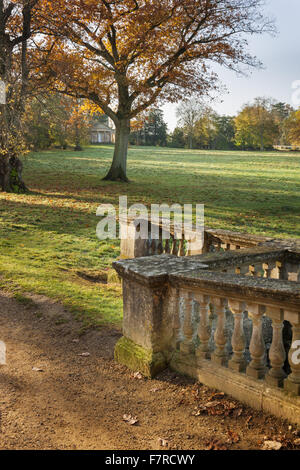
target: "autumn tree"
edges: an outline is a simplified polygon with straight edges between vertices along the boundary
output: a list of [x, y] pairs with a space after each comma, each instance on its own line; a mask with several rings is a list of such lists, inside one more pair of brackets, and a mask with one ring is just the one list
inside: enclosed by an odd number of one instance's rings
[[257, 98], [253, 104], [245, 105], [242, 110], [235, 119], [235, 126], [236, 130], [235, 137], [235, 142], [238, 147], [264, 150], [267, 148], [272, 148], [279, 136], [279, 128], [273, 110], [274, 103], [271, 99], [263, 98]]
[[217, 126], [216, 121], [217, 115], [210, 106], [203, 106], [201, 114], [198, 119], [195, 125], [194, 131], [194, 135], [195, 143], [197, 148], [203, 148], [210, 149], [214, 148], [217, 136]]
[[262, 14], [263, 0], [65, 0], [49, 0], [40, 12], [48, 37], [47, 43], [41, 41], [41, 49], [46, 57], [52, 59], [40, 73], [61, 92], [91, 100], [99, 106], [114, 121], [116, 128], [116, 142], [112, 165], [105, 179], [127, 181], [127, 153], [131, 120], [148, 107], [164, 101], [175, 102], [195, 94], [201, 96], [216, 87], [216, 78], [209, 65], [214, 62], [238, 71], [240, 64], [255, 66], [259, 63], [247, 51], [247, 35], [273, 30], [272, 23]]
[[202, 115], [203, 111], [203, 104], [198, 101], [196, 97], [193, 99], [187, 100], [181, 103], [178, 107], [176, 113], [178, 121], [179, 126], [181, 126], [186, 136], [188, 143], [188, 148], [193, 150], [193, 143], [196, 131], [196, 125], [199, 121]]
[[178, 127], [176, 127], [173, 132], [170, 136], [169, 141], [169, 145], [170, 147], [179, 148], [184, 148], [185, 146], [185, 137], [184, 133], [182, 129]]
[[300, 144], [300, 110], [299, 110], [292, 112], [288, 118], [286, 120], [284, 124], [285, 132], [288, 143], [293, 146], [299, 146]]
[[189, 148], [206, 149], [230, 149], [234, 148], [234, 139], [235, 135], [234, 118], [230, 116], [220, 116], [209, 106], [203, 102], [199, 103], [187, 102], [189, 103], [184, 103], [184, 107], [179, 107], [181, 118], [180, 123], [182, 124], [181, 131], [184, 137], [184, 146]]
[[235, 148], [235, 142], [234, 144], [235, 134], [234, 117], [230, 116], [220, 116], [216, 115], [215, 120], [216, 131], [215, 144], [215, 149], [231, 150]]
[[24, 131], [27, 143], [29, 148], [34, 150], [45, 149], [50, 147], [56, 145], [64, 149], [69, 145], [74, 144], [75, 148], [81, 149], [81, 144], [87, 142], [89, 138], [91, 122], [93, 114], [85, 102], [80, 102], [73, 98], [56, 93], [51, 93], [44, 91], [34, 96], [26, 105], [24, 121]]
[[21, 119], [24, 112], [26, 98], [28, 90], [29, 75], [28, 60], [28, 41], [32, 34], [32, 25], [33, 11], [39, 0], [0, 0], [0, 81], [5, 87], [6, 100], [0, 104], [0, 188], [4, 191], [24, 192], [26, 188], [21, 176], [22, 168], [22, 164], [18, 157], [25, 149], [25, 145], [21, 125]]
[[278, 126], [279, 131], [278, 140], [278, 145], [289, 145], [289, 138], [288, 131], [286, 123], [289, 121], [289, 117], [293, 114], [294, 110], [289, 104], [282, 102], [277, 102], [272, 105], [272, 112], [274, 116], [274, 119]]

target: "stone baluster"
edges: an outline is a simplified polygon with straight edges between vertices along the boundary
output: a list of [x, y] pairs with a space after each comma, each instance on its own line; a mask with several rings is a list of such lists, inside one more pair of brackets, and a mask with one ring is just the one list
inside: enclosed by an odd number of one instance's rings
[[281, 309], [274, 307], [267, 307], [266, 312], [267, 316], [272, 319], [273, 334], [272, 343], [269, 353], [269, 357], [271, 368], [266, 377], [267, 384], [278, 387], [283, 387], [283, 382], [286, 377], [286, 375], [283, 369], [284, 364], [286, 357], [283, 341], [283, 323], [284, 317], [283, 312]]
[[264, 273], [263, 277], [266, 278], [270, 278], [271, 274], [271, 270], [268, 263], [263, 263], [262, 266]]
[[261, 379], [264, 378], [266, 372], [265, 359], [265, 345], [263, 337], [262, 328], [262, 320], [265, 310], [263, 306], [256, 304], [252, 304], [248, 303], [247, 307], [249, 318], [251, 318], [253, 323], [253, 328], [251, 340], [250, 345], [251, 361], [246, 370], [246, 374], [257, 379]]
[[170, 254], [177, 256], [178, 254], [178, 241], [175, 237], [174, 235], [172, 249], [172, 253]]
[[193, 294], [187, 291], [181, 291], [181, 294], [184, 299], [184, 320], [183, 329], [184, 339], [182, 343], [181, 341], [180, 347], [180, 351], [185, 354], [193, 354], [195, 351], [195, 347], [193, 341], [193, 336], [194, 332], [192, 322], [193, 300]]
[[146, 256], [152, 255], [151, 254], [151, 240], [150, 235], [148, 239], [146, 242], [146, 254], [147, 252]]
[[243, 315], [245, 308], [245, 303], [234, 300], [229, 300], [228, 305], [234, 317], [234, 329], [232, 337], [232, 341], [233, 355], [231, 359], [228, 364], [229, 368], [230, 368], [239, 372], [244, 372], [247, 364], [244, 355], [245, 351], [246, 341], [244, 332]]
[[175, 349], [179, 349], [180, 341], [180, 332], [181, 328], [180, 313], [180, 307], [179, 290], [176, 288], [171, 288], [170, 292], [169, 301], [169, 309], [170, 315], [173, 320], [173, 345]]
[[167, 239], [165, 241], [165, 248], [164, 250], [166, 254], [170, 254], [170, 241], [171, 240]]
[[283, 279], [283, 266], [282, 262], [278, 261], [276, 261], [276, 278], [279, 279]]
[[254, 265], [250, 265], [249, 268], [249, 276], [254, 277], [256, 276], [256, 270]]
[[198, 327], [198, 336], [200, 344], [196, 352], [197, 357], [201, 359], [210, 359], [210, 355], [209, 342], [211, 335], [209, 324], [209, 316], [210, 310], [209, 306], [210, 302], [210, 297], [205, 295], [195, 294], [195, 300], [199, 305], [199, 315], [200, 319]]
[[157, 253], [158, 255], [163, 254], [163, 245], [162, 232], [160, 229], [160, 237], [158, 241], [157, 239]]
[[220, 365], [227, 365], [228, 356], [225, 349], [226, 344], [227, 340], [225, 333], [225, 329], [226, 317], [225, 312], [226, 304], [226, 300], [222, 298], [215, 297], [212, 298], [212, 302], [215, 307], [215, 310], [218, 318], [217, 321], [217, 325], [214, 337], [216, 348], [212, 356], [212, 360]]
[[290, 367], [292, 372], [284, 382], [284, 388], [295, 395], [300, 396], [300, 312], [284, 311], [284, 319], [290, 322], [292, 326], [293, 334], [291, 347], [289, 353], [289, 361]]
[[173, 254], [173, 246], [175, 241], [174, 239], [174, 235], [171, 234], [170, 236], [169, 245], [170, 249], [169, 254]]
[[183, 257], [184, 255], [185, 257], [185, 241], [183, 237], [179, 242], [179, 256]]
[[158, 253], [156, 252], [157, 246], [157, 240], [153, 239], [152, 238], [151, 245], [151, 255], [155, 255]]

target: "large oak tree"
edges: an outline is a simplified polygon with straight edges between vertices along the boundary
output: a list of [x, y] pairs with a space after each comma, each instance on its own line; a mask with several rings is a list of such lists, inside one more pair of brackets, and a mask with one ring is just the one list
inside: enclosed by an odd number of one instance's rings
[[49, 85], [58, 90], [76, 97], [87, 98], [100, 107], [116, 124], [116, 143], [112, 165], [105, 179], [127, 181], [127, 151], [131, 120], [141, 112], [159, 101], [170, 101], [174, 102], [196, 93], [200, 95], [206, 94], [215, 87], [217, 78], [210, 68], [212, 62], [237, 70], [240, 64], [256, 66], [259, 62], [247, 52], [247, 35], [272, 31], [272, 23], [264, 17], [262, 10], [264, 0], [45, 0], [40, 11], [43, 31], [47, 32], [47, 39], [40, 42], [46, 65], [40, 71]]
[[0, 190], [20, 192], [27, 190], [21, 178], [22, 164], [18, 157], [24, 148], [24, 141], [22, 133], [21, 124], [22, 114], [24, 113], [26, 97], [28, 92], [29, 77], [28, 56], [28, 41], [32, 35], [33, 11], [39, 0], [0, 0], [0, 77], [1, 83], [5, 85], [6, 91], [6, 103], [0, 103]]

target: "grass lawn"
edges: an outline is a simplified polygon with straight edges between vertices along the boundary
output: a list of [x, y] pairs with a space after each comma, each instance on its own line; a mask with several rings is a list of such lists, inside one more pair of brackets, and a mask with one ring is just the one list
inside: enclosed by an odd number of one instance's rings
[[119, 255], [119, 242], [115, 240], [102, 242], [96, 238], [95, 231], [98, 220], [95, 214], [99, 203], [118, 203], [118, 195], [127, 195], [129, 204], [137, 202], [149, 205], [153, 203], [205, 203], [206, 226], [286, 238], [300, 237], [300, 153], [263, 153], [207, 151], [153, 148], [132, 148], [129, 153], [128, 172], [131, 184], [111, 183], [101, 180], [110, 165], [113, 149], [109, 147], [91, 147], [80, 153], [69, 151], [48, 151], [32, 154], [26, 157], [24, 178], [32, 193], [26, 195], [0, 194], [0, 286], [13, 291], [17, 300], [26, 304], [26, 292], [35, 292], [62, 301], [83, 323], [83, 328], [106, 323], [119, 323], [122, 315], [121, 287], [113, 282], [104, 283], [92, 282], [93, 278], [97, 279], [110, 268], [112, 260]]

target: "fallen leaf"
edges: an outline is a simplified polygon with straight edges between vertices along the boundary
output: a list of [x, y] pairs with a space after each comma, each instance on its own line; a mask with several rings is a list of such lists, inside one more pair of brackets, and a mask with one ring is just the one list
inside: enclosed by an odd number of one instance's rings
[[90, 353], [89, 352], [86, 352], [79, 354], [79, 356], [84, 357], [89, 357], [90, 355]]
[[282, 443], [275, 441], [271, 441], [267, 440], [269, 441], [265, 441], [263, 445], [263, 450], [280, 450], [282, 446]]
[[214, 393], [211, 398], [216, 399], [220, 399], [224, 398], [225, 394], [226, 393], [220, 392], [216, 392], [218, 393]]
[[139, 372], [137, 372], [133, 374], [133, 378], [141, 380], [143, 377], [141, 373]]
[[215, 401], [211, 401], [206, 403], [204, 406], [206, 408], [216, 407], [216, 406], [220, 405], [221, 402], [216, 400]]
[[160, 445], [160, 446], [164, 447], [168, 447], [169, 445], [168, 441], [164, 439], [160, 438], [159, 437], [158, 441]]
[[234, 443], [238, 443], [240, 440], [240, 436], [235, 432], [229, 429], [228, 431], [228, 435], [229, 437], [228, 442], [232, 444]]
[[236, 418], [241, 416], [243, 412], [243, 408], [239, 408], [239, 409], [234, 410], [234, 417], [236, 417]]
[[130, 425], [134, 425], [138, 423], [138, 421], [137, 417], [134, 417], [131, 415], [124, 414], [123, 416], [123, 420], [129, 424]]
[[150, 390], [151, 393], [155, 393], [160, 390], [158, 387], [155, 387], [151, 389]]
[[35, 367], [34, 368], [33, 366], [32, 371], [39, 372], [43, 372], [43, 369]]
[[249, 416], [246, 420], [246, 424], [248, 427], [251, 420], [252, 420], [252, 416]]
[[214, 440], [207, 443], [205, 449], [203, 450], [228, 450], [225, 444], [218, 440]]

